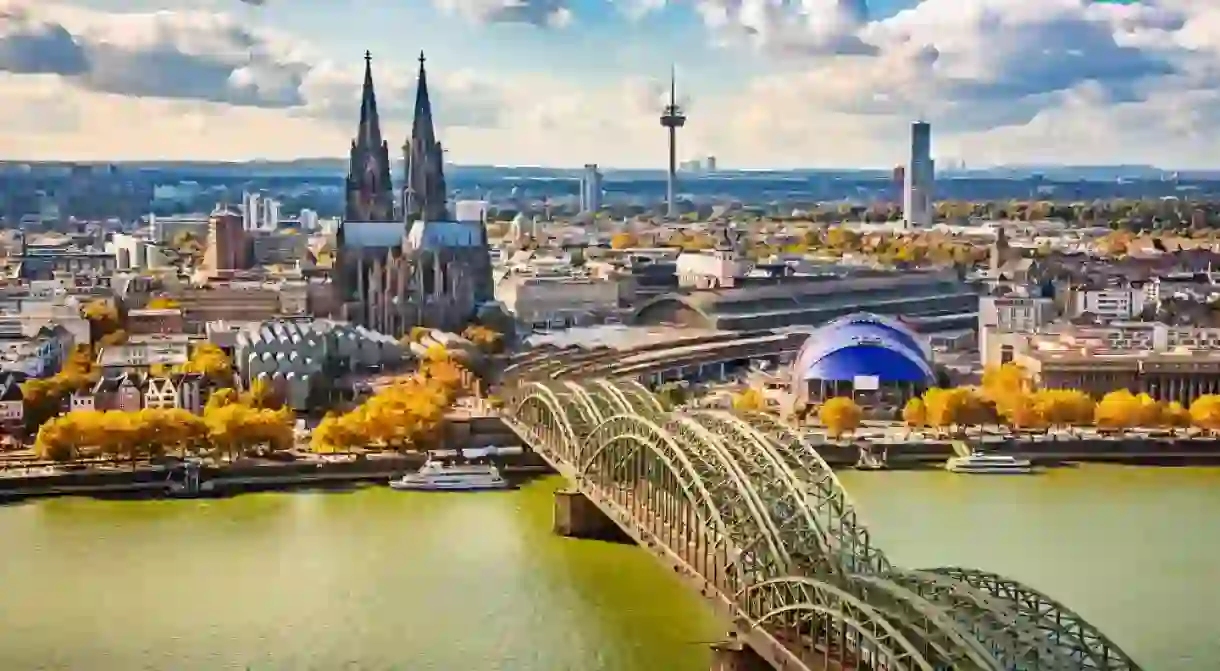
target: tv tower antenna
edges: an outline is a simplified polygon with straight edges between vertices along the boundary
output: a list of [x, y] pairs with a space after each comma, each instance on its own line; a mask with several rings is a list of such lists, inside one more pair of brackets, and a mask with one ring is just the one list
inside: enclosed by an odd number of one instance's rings
[[668, 165], [666, 197], [666, 216], [672, 218], [677, 216], [675, 197], [675, 189], [677, 165], [677, 129], [683, 127], [687, 118], [684, 112], [678, 103], [676, 95], [676, 68], [671, 64], [671, 73], [669, 103], [664, 109], [660, 119], [660, 124], [668, 130]]

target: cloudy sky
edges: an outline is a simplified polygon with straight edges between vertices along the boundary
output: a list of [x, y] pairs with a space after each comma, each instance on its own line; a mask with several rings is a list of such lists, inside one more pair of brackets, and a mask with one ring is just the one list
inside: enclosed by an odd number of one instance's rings
[[396, 146], [406, 135], [417, 53], [425, 49], [440, 128], [451, 161], [467, 164], [658, 166], [664, 161], [663, 135], [656, 118], [671, 61], [691, 118], [679, 141], [683, 157], [714, 154], [725, 167], [886, 167], [900, 162], [908, 123], [918, 117], [932, 121], [937, 159], [984, 165], [1003, 163], [1150, 163], [1173, 168], [1220, 167], [1220, 0], [597, 0], [0, 0], [0, 159], [237, 159], [343, 155], [354, 131], [363, 52], [371, 49], [386, 132]]

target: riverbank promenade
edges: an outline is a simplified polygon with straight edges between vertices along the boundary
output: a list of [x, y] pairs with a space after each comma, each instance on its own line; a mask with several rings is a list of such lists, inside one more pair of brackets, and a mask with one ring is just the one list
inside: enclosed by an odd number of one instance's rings
[[1133, 670], [1142, 668], [1101, 632], [1054, 599], [1014, 580], [970, 568], [944, 567], [913, 570], [896, 567], [870, 537], [845, 489], [816, 450], [786, 427], [762, 415], [741, 415], [717, 410], [668, 412], [646, 388], [634, 381], [596, 379], [581, 383], [566, 381], [523, 381], [504, 389], [504, 420], [572, 485], [555, 497], [555, 531], [574, 537], [607, 537], [624, 533], [680, 575], [733, 626], [728, 642], [715, 648], [712, 669], [942, 669]]

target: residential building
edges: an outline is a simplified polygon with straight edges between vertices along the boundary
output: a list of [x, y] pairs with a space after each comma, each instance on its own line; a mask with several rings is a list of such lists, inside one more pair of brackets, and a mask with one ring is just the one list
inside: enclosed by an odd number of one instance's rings
[[69, 411], [81, 411], [94, 410], [98, 409], [96, 402], [96, 396], [93, 389], [85, 391], [74, 391], [69, 397]]
[[133, 235], [121, 233], [115, 233], [106, 245], [107, 250], [115, 255], [116, 261], [116, 269], [121, 271], [145, 268], [148, 262], [148, 248], [154, 246], [149, 240]]
[[[271, 319], [281, 314], [284, 302], [281, 292], [282, 283], [274, 281], [213, 280], [202, 286], [182, 286], [171, 288], [164, 292], [165, 296], [178, 302], [183, 318], [185, 333], [202, 334], [208, 322], [220, 320], [243, 321], [257, 321]], [[300, 302], [299, 291], [290, 291], [288, 298], [290, 305], [297, 306]]]
[[1013, 337], [1021, 338], [1055, 322], [1061, 315], [1054, 298], [1021, 294], [1003, 295], [986, 295], [979, 298], [978, 321], [978, 332], [980, 359], [984, 365], [998, 365], [1012, 361], [1014, 352]]
[[191, 341], [188, 336], [180, 334], [132, 336], [127, 343], [102, 347], [96, 358], [96, 363], [108, 374], [116, 374], [122, 372], [137, 374], [147, 373], [153, 366], [173, 367], [182, 365], [189, 360]]
[[292, 230], [280, 231], [259, 230], [250, 234], [253, 263], [260, 266], [271, 265], [294, 265], [300, 263], [308, 257], [308, 237]]
[[304, 231], [311, 232], [318, 230], [320, 226], [319, 214], [315, 211], [310, 209], [303, 209], [299, 212], [298, 219], [300, 226]]
[[1106, 320], [1131, 320], [1142, 313], [1147, 303], [1148, 295], [1144, 288], [1125, 283], [1117, 285], [1102, 287], [1072, 287], [1070, 294], [1070, 305], [1069, 316], [1077, 316], [1088, 314]]
[[19, 336], [7, 338], [0, 337], [0, 370], [18, 373], [25, 377], [39, 378], [52, 376], [60, 370], [63, 362], [74, 346], [75, 341], [72, 335], [61, 327], [49, 326], [43, 328], [32, 337]]
[[242, 226], [242, 216], [226, 208], [219, 208], [210, 215], [208, 222], [208, 240], [204, 255], [204, 267], [211, 271], [222, 271], [241, 270], [249, 267], [249, 254], [247, 233]]
[[144, 408], [167, 409], [181, 408], [196, 414], [201, 413], [203, 408], [202, 397], [203, 376], [192, 374], [177, 374], [164, 377], [148, 377], [142, 404]]
[[0, 428], [10, 433], [19, 428], [24, 420], [24, 399], [20, 384], [26, 379], [22, 374], [11, 372], [0, 373]]
[[202, 242], [209, 237], [210, 219], [194, 215], [182, 216], [158, 216], [150, 213], [147, 218], [152, 240], [161, 244], [173, 244], [182, 234], [186, 234], [198, 241]]
[[125, 329], [129, 335], [158, 334], [176, 334], [185, 332], [185, 325], [182, 310], [178, 308], [145, 308], [143, 309], [128, 309], [125, 324]]

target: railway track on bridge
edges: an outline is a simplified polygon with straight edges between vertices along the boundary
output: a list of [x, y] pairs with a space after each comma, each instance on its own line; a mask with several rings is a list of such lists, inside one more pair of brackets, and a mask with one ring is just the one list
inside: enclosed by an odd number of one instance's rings
[[772, 669], [809, 669], [1048, 671], [1138, 671], [1141, 667], [1093, 626], [1058, 602], [1021, 583], [974, 569], [952, 567], [912, 570], [895, 567], [873, 543], [850, 498], [824, 460], [794, 432], [770, 417], [715, 411], [668, 412], [648, 389], [633, 379], [567, 378], [574, 371], [598, 370], [621, 351], [568, 356], [552, 354], [521, 366], [503, 391], [505, 422], [572, 484], [574, 493], [695, 587], [731, 622], [752, 651]]

